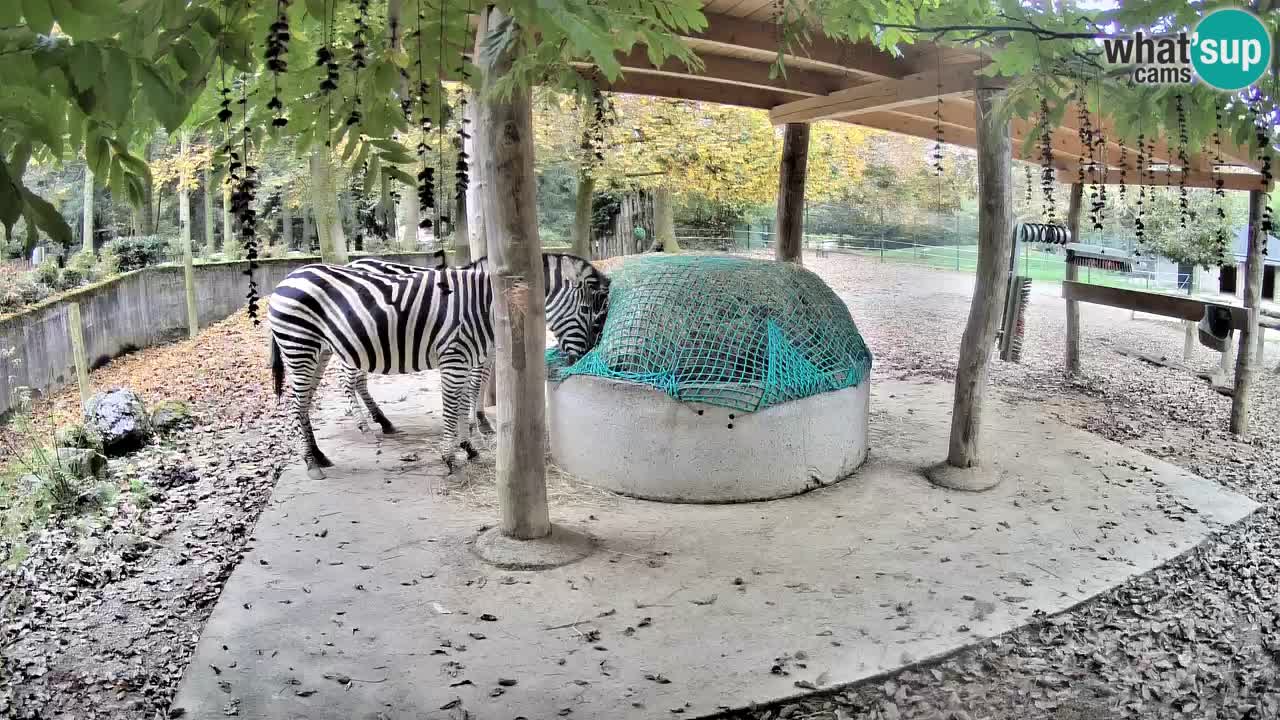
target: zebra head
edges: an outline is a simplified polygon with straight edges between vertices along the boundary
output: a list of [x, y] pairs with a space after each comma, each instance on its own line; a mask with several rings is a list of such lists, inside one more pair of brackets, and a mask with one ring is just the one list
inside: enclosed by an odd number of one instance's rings
[[599, 339], [607, 316], [610, 281], [606, 275], [583, 258], [565, 254], [544, 254], [546, 289], [546, 315], [548, 326], [557, 339], [560, 352], [569, 364], [575, 362], [594, 346]]

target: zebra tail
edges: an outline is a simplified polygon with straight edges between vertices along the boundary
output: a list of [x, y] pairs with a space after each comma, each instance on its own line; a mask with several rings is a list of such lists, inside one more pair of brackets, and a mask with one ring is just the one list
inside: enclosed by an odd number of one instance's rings
[[272, 335], [270, 348], [271, 366], [273, 379], [274, 393], [278, 399], [282, 394], [284, 378], [284, 367], [278, 343], [274, 335]]

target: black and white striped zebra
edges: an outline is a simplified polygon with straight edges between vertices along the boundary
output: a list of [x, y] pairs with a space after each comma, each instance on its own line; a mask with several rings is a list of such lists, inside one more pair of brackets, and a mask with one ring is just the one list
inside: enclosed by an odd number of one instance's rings
[[[341, 361], [342, 365], [340, 385], [353, 413], [358, 413], [358, 405], [363, 404], [372, 419], [378, 424], [384, 434], [393, 434], [398, 431], [376, 403], [368, 389], [367, 373]], [[468, 419], [468, 437], [473, 434], [472, 426], [476, 426], [481, 433], [488, 435], [493, 433], [493, 429], [478, 398], [480, 389], [492, 370], [492, 357], [478, 367], [472, 369], [467, 386], [467, 393], [473, 413]], [[389, 276], [403, 276], [416, 274], [428, 270], [441, 270], [447, 267], [447, 260], [444, 251], [436, 251], [436, 265], [429, 267], [392, 262], [374, 258], [362, 258], [348, 263], [347, 267]], [[363, 433], [367, 428], [362, 418], [358, 424]]]
[[[473, 369], [482, 366], [493, 348], [492, 287], [485, 259], [467, 266], [392, 276], [344, 266], [308, 265], [290, 274], [275, 290], [268, 301], [273, 377], [277, 395], [282, 394], [285, 375], [289, 376], [294, 424], [309, 474], [322, 477], [320, 468], [333, 465], [317, 447], [309, 416], [310, 404], [328, 359], [335, 354], [349, 367], [366, 372], [396, 374], [440, 369], [447, 448], [443, 457], [451, 470], [476, 454], [468, 436], [459, 434], [459, 410], [469, 417], [474, 393], [469, 386]], [[548, 324], [557, 338], [561, 352], [571, 361], [585, 353], [597, 339], [607, 311], [609, 279], [583, 258], [549, 253], [543, 259]]]

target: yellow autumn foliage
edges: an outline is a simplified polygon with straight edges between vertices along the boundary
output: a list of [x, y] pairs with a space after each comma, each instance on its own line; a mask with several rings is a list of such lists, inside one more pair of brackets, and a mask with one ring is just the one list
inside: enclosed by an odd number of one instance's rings
[[[669, 187], [677, 196], [695, 194], [720, 202], [743, 206], [769, 204], [776, 198], [782, 141], [781, 128], [773, 128], [765, 111], [709, 103], [617, 94], [612, 99], [616, 120], [607, 130], [603, 162], [593, 171], [599, 187]], [[820, 123], [812, 129], [806, 197], [817, 202], [842, 198], [861, 180], [865, 164], [863, 149], [872, 131], [842, 123]], [[540, 101], [535, 117], [535, 138], [539, 163], [581, 162], [580, 146], [585, 113], [571, 101]]]

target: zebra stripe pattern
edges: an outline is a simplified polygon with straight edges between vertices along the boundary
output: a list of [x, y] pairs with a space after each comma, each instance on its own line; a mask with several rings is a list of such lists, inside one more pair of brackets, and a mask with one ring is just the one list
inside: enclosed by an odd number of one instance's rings
[[[294, 427], [310, 475], [323, 477], [320, 468], [333, 465], [317, 447], [309, 415], [311, 401], [328, 360], [335, 354], [350, 368], [365, 372], [397, 374], [440, 369], [447, 443], [444, 459], [451, 469], [477, 453], [458, 429], [459, 410], [471, 416], [469, 380], [489, 356], [494, 342], [491, 316], [492, 286], [486, 260], [462, 268], [428, 269], [398, 276], [370, 272], [358, 268], [312, 264], [290, 274], [274, 291], [268, 303], [273, 375], [277, 394], [282, 394], [285, 376], [289, 377]], [[570, 360], [582, 356], [597, 339], [607, 308], [608, 279], [587, 261], [571, 255], [547, 254], [543, 261], [547, 292], [547, 318], [563, 352]]]
[[[348, 401], [349, 413], [359, 415], [358, 407], [361, 402], [368, 411], [369, 415], [380, 427], [384, 434], [393, 434], [398, 431], [375, 402], [368, 389], [367, 373], [340, 361], [342, 365], [340, 385]], [[389, 276], [402, 276], [411, 275], [430, 269], [441, 270], [447, 267], [447, 256], [443, 250], [438, 250], [433, 253], [435, 265], [428, 267], [386, 261], [374, 258], [364, 258], [348, 263], [346, 267]], [[490, 434], [492, 429], [482, 409], [477, 406], [477, 420], [480, 424], [480, 430], [486, 434]], [[368, 429], [362, 416], [357, 424], [362, 433]], [[483, 376], [479, 381], [482, 385], [484, 380]]]

